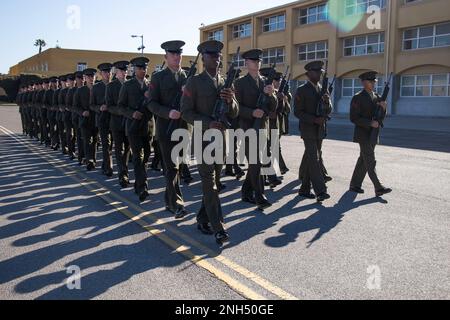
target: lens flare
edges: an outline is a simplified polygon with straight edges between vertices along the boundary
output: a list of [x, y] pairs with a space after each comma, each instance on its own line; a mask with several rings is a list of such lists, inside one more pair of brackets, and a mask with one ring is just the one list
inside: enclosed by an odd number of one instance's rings
[[329, 0], [328, 6], [328, 10], [329, 20], [339, 31], [345, 32], [349, 32], [356, 28], [365, 16], [366, 10], [366, 5], [360, 1], [354, 0]]

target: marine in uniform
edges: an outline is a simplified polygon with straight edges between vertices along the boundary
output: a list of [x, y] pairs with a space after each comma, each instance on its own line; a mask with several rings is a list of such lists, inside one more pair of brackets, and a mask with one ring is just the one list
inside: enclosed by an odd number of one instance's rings
[[[327, 118], [317, 115], [317, 108], [318, 104], [323, 102], [326, 109], [326, 114], [329, 115], [332, 110], [332, 105], [328, 94], [322, 97], [320, 94], [322, 90], [321, 86], [319, 82], [322, 75], [325, 70], [323, 69], [324, 61], [314, 61], [304, 66], [307, 73], [308, 80], [306, 84], [298, 88], [295, 98], [295, 116], [300, 119], [299, 124], [301, 135], [305, 145], [305, 153], [303, 159], [304, 171], [302, 179], [302, 185], [299, 192], [299, 196], [311, 199], [317, 198], [320, 203], [330, 198], [327, 189], [320, 161], [323, 140], [327, 134], [327, 128], [326, 124]], [[314, 190], [315, 196], [311, 192], [311, 184]]]
[[67, 83], [67, 75], [59, 77], [61, 87], [58, 96], [58, 105], [57, 120], [57, 124], [59, 136], [59, 140], [61, 144], [61, 148], [62, 154], [67, 155], [68, 153], [65, 126], [64, 120], [65, 108], [65, 103], [66, 97], [68, 90]]
[[80, 166], [84, 164], [85, 156], [83, 139], [82, 132], [80, 128], [80, 115], [78, 109], [79, 99], [81, 91], [84, 85], [84, 77], [82, 71], [78, 71], [74, 73], [75, 77], [75, 88], [73, 92], [72, 104], [71, 108], [72, 116], [72, 123], [74, 131], [74, 135], [76, 138], [76, 145], [78, 162]]
[[[284, 92], [280, 92], [281, 79], [282, 75], [281, 73], [277, 73], [274, 82], [274, 86], [277, 91], [278, 105], [276, 115], [278, 119], [274, 119], [272, 114], [271, 122], [275, 122], [279, 131], [280, 139], [281, 141], [281, 137], [289, 134], [289, 115], [291, 112], [291, 107], [292, 95], [289, 88], [289, 83], [286, 83], [286, 87], [284, 88]], [[281, 174], [285, 175], [289, 170], [283, 156], [282, 151], [281, 142], [280, 140], [279, 153], [279, 165]]]
[[81, 131], [84, 148], [84, 152], [86, 159], [86, 166], [88, 171], [94, 171], [96, 164], [96, 154], [98, 134], [95, 125], [95, 114], [90, 110], [90, 106], [92, 98], [94, 80], [95, 82], [96, 69], [90, 68], [83, 71], [84, 80], [86, 84], [75, 92], [74, 104], [79, 116], [79, 128]]
[[126, 74], [128, 69], [129, 63], [128, 61], [118, 61], [113, 64], [115, 75], [113, 81], [107, 84], [105, 96], [106, 109], [110, 114], [110, 129], [112, 133], [116, 163], [118, 170], [119, 183], [122, 188], [127, 188], [129, 184], [129, 177], [128, 166], [130, 155], [130, 146], [126, 135], [124, 118], [118, 105], [119, 96], [121, 88], [126, 79]]
[[69, 74], [65, 76], [67, 80], [66, 83], [67, 90], [64, 98], [63, 107], [63, 118], [65, 130], [65, 138], [67, 149], [67, 153], [70, 159], [73, 160], [75, 159], [75, 137], [72, 119], [72, 115], [71, 108], [73, 104], [73, 96], [76, 89], [75, 82], [75, 74]]
[[145, 94], [148, 89], [148, 85], [145, 77], [149, 60], [144, 57], [138, 57], [129, 62], [134, 66], [135, 76], [131, 79], [123, 84], [119, 96], [118, 105], [122, 113], [126, 119], [126, 132], [131, 148], [133, 156], [133, 161], [135, 176], [135, 191], [141, 202], [145, 201], [149, 195], [147, 181], [147, 164], [150, 156], [151, 148], [151, 135], [150, 128], [151, 114], [144, 106]]
[[108, 63], [102, 63], [97, 68], [100, 72], [102, 80], [94, 85], [92, 94], [92, 98], [90, 107], [91, 111], [95, 112], [95, 123], [100, 135], [102, 150], [102, 173], [108, 177], [112, 177], [113, 173], [112, 156], [112, 137], [110, 129], [110, 124], [111, 116], [107, 109], [105, 98], [106, 88], [110, 81], [112, 64]]
[[362, 184], [367, 174], [368, 174], [375, 188], [376, 196], [381, 196], [392, 192], [392, 189], [384, 187], [379, 180], [376, 170], [375, 148], [379, 141], [378, 134], [374, 142], [372, 136], [372, 131], [376, 130], [380, 127], [380, 123], [374, 120], [377, 108], [380, 107], [383, 112], [383, 120], [386, 115], [386, 102], [380, 102], [380, 96], [374, 90], [377, 79], [377, 72], [373, 71], [369, 71], [359, 75], [363, 86], [363, 90], [356, 94], [353, 98], [351, 102], [350, 119], [355, 126], [354, 137], [354, 142], [359, 144], [360, 148], [360, 156], [357, 162], [350, 185], [350, 190], [360, 194], [365, 193], [362, 188]]
[[32, 132], [32, 127], [31, 108], [32, 84], [28, 84], [26, 88], [26, 92], [23, 98], [24, 109], [25, 111], [26, 119], [27, 135], [31, 137], [33, 133]]
[[[268, 113], [276, 111], [277, 105], [277, 100], [273, 84], [266, 84], [267, 79], [260, 74], [262, 50], [258, 49], [253, 49], [246, 52], [242, 55], [248, 70], [248, 74], [235, 82], [236, 97], [238, 101], [240, 109], [239, 115], [240, 121], [240, 128], [245, 131], [259, 129], [265, 130], [269, 127], [268, 120]], [[260, 153], [264, 151], [259, 149], [259, 132], [255, 132], [258, 137], [257, 163], [249, 163], [249, 167], [242, 189], [242, 201], [257, 205], [258, 209], [261, 211], [271, 206], [264, 193], [264, 180], [261, 174], [261, 164]], [[250, 148], [249, 143], [245, 143], [245, 152], [247, 160], [251, 162]], [[265, 105], [258, 106], [258, 101], [261, 95], [265, 95]], [[260, 128], [255, 128], [256, 121], [261, 122]]]
[[50, 113], [51, 131], [51, 139], [52, 149], [56, 151], [59, 150], [60, 146], [59, 131], [59, 94], [61, 90], [62, 86], [59, 77], [55, 77], [55, 88], [53, 93], [51, 111], [52, 109], [51, 115]]
[[26, 133], [26, 129], [25, 118], [22, 102], [21, 103], [22, 96], [24, 91], [22, 86], [20, 86], [19, 89], [18, 93], [16, 96], [16, 103], [19, 107], [19, 111], [21, 119], [22, 129], [22, 134], [25, 135]]
[[[194, 122], [201, 122], [203, 131], [204, 132], [209, 129], [216, 129], [224, 132], [225, 128], [223, 124], [214, 120], [215, 105], [219, 96], [226, 101], [228, 106], [227, 115], [230, 119], [236, 118], [239, 112], [239, 108], [232, 89], [222, 89], [225, 83], [224, 79], [218, 72], [219, 67], [221, 60], [221, 52], [224, 45], [220, 41], [211, 40], [203, 43], [198, 46], [198, 50], [202, 55], [202, 59], [205, 69], [202, 73], [191, 78], [186, 84], [181, 102], [181, 106], [182, 118], [189, 124], [194, 125]], [[203, 193], [202, 206], [197, 216], [198, 228], [203, 234], [215, 234], [216, 241], [221, 244], [229, 240], [229, 236], [224, 227], [222, 209], [219, 196], [219, 191], [217, 183], [218, 177], [222, 170], [223, 164], [207, 164], [202, 160], [198, 167], [202, 182], [202, 189]], [[203, 150], [210, 144], [207, 142], [203, 142]]]
[[35, 102], [36, 110], [36, 117], [39, 124], [38, 127], [39, 141], [42, 146], [45, 142], [44, 129], [44, 125], [42, 117], [43, 107], [42, 108], [45, 91], [44, 84], [45, 79], [43, 79], [39, 81], [39, 90], [36, 96]]
[[[274, 111], [269, 113], [269, 128], [267, 146], [268, 154], [271, 158], [273, 154], [273, 150], [271, 149], [272, 141], [272, 130], [276, 130], [279, 134], [279, 114], [282, 112], [279, 109], [284, 107], [284, 99], [282, 96], [283, 101], [280, 102], [280, 98], [281, 94], [278, 90], [280, 82], [282, 75], [280, 72], [275, 72], [275, 76], [273, 81], [273, 85], [277, 95], [277, 109]], [[264, 166], [266, 169], [270, 168], [273, 173], [268, 175], [264, 177], [265, 186], [269, 186], [273, 189], [282, 184], [282, 181], [277, 177], [273, 161], [268, 165]], [[270, 73], [272, 68], [265, 68], [260, 70], [261, 76], [268, 77]], [[281, 160], [281, 153], [279, 153], [280, 157]], [[280, 151], [281, 149], [281, 143], [280, 145]]]
[[40, 126], [38, 114], [39, 112], [38, 95], [42, 88], [42, 84], [41, 80], [36, 80], [34, 83], [34, 87], [32, 99], [32, 108], [33, 128], [33, 135], [36, 140], [39, 141], [39, 133], [40, 129], [39, 128]]
[[171, 129], [189, 129], [187, 123], [181, 119], [181, 111], [174, 109], [174, 99], [181, 94], [183, 86], [186, 84], [187, 76], [185, 72], [181, 67], [183, 47], [185, 42], [176, 40], [163, 43], [161, 47], [166, 53], [165, 57], [167, 68], [153, 75], [150, 86], [150, 102], [147, 106], [148, 110], [153, 113], [156, 119], [156, 136], [161, 152], [166, 182], [165, 201], [166, 209], [174, 214], [176, 219], [182, 219], [187, 213], [182, 193], [180, 187], [180, 165], [172, 160], [172, 150], [177, 143], [172, 141], [168, 133], [171, 122], [177, 125]]
[[49, 127], [48, 117], [48, 113], [49, 111], [47, 105], [47, 101], [48, 95], [47, 93], [50, 88], [50, 79], [46, 77], [43, 81], [43, 93], [40, 101], [41, 105], [41, 111], [40, 115], [41, 119], [41, 140], [45, 145], [47, 148], [50, 144]]
[[44, 101], [45, 99], [45, 107], [47, 110], [46, 116], [48, 123], [48, 130], [49, 146], [54, 149], [55, 145], [54, 144], [55, 140], [56, 122], [55, 114], [53, 108], [53, 99], [54, 93], [56, 89], [57, 78], [52, 76], [49, 80], [49, 89], [46, 91]]

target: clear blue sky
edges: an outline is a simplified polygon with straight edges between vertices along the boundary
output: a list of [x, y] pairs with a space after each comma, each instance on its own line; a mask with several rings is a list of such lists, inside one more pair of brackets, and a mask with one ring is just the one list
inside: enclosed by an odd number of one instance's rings
[[[130, 34], [144, 34], [145, 38], [146, 52], [156, 53], [161, 52], [160, 44], [166, 40], [177, 39], [186, 41], [185, 53], [190, 54], [195, 53], [199, 40], [199, 29], [201, 22], [206, 25], [291, 2], [290, 0], [226, 0], [222, 1], [200, 0], [187, 1], [183, 0], [130, 0], [126, 1], [112, 0], [42, 0], [38, 1], [24, 0], [0, 1], [2, 50], [0, 50], [0, 73], [8, 73], [9, 67], [24, 59], [36, 54], [39, 48], [34, 47], [34, 40], [42, 37], [47, 43], [47, 48], [55, 47], [58, 39], [61, 48], [71, 48], [116, 51], [136, 51], [140, 44], [140, 39], [131, 39]], [[67, 25], [70, 16], [67, 12], [67, 8], [72, 5], [80, 7], [80, 29], [70, 29]]]

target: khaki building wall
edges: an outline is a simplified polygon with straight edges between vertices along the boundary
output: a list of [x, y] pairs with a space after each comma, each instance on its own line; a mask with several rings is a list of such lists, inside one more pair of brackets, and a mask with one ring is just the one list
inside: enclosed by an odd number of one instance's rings
[[[397, 103], [405, 105], [404, 101], [400, 101], [400, 79], [403, 74], [422, 74], [445, 73], [450, 72], [450, 46], [402, 51], [403, 29], [450, 21], [449, 0], [423, 0], [407, 3], [403, 0], [387, 0], [386, 8], [381, 10], [381, 30], [368, 30], [366, 22], [370, 15], [366, 15], [358, 25], [349, 32], [340, 31], [329, 21], [303, 25], [298, 25], [299, 9], [326, 3], [326, 0], [300, 0], [285, 5], [206, 26], [200, 29], [201, 42], [207, 40], [210, 31], [222, 29], [224, 33], [224, 66], [240, 45], [242, 52], [252, 48], [259, 48], [264, 49], [280, 47], [285, 47], [285, 63], [278, 66], [278, 71], [284, 71], [286, 65], [291, 66], [293, 79], [300, 80], [306, 79], [304, 67], [307, 62], [298, 61], [297, 45], [313, 42], [322, 41], [328, 41], [328, 69], [330, 76], [335, 74], [339, 78], [355, 78], [361, 73], [368, 70], [375, 70], [384, 75], [393, 72], [395, 77], [389, 107], [391, 113], [408, 113], [407, 107], [402, 106], [400, 111], [396, 109]], [[384, 32], [385, 38], [385, 52], [380, 54], [346, 57], [343, 53], [343, 38], [376, 33]], [[419, 103], [426, 103], [435, 102], [439, 111], [433, 111], [433, 107], [423, 110], [423, 115], [440, 115], [450, 116], [450, 97], [428, 97], [426, 102], [421, 98], [412, 98]], [[262, 33], [262, 18], [283, 13], [286, 18], [286, 30]], [[232, 39], [232, 26], [238, 24], [251, 21], [252, 27], [252, 36], [242, 39]], [[347, 112], [349, 107], [343, 107], [346, 101], [340, 104], [336, 101], [338, 112]], [[340, 87], [338, 82], [335, 94], [335, 100], [340, 100]], [[447, 110], [444, 104], [448, 104]], [[412, 114], [418, 114], [415, 110]]]
[[[130, 60], [141, 55], [137, 53], [97, 51], [64, 49], [52, 48], [30, 58], [25, 60], [10, 68], [10, 75], [19, 75], [24, 73], [31, 74], [36, 74], [44, 76], [57, 76], [67, 74], [76, 71], [78, 63], [87, 63], [87, 68], [96, 68], [100, 64], [106, 62], [112, 63], [121, 60]], [[164, 61], [164, 54], [144, 54], [150, 61], [148, 71], [151, 74], [157, 66], [161, 66]], [[183, 66], [189, 66], [189, 61], [195, 59], [195, 57], [189, 56], [184, 56]], [[41, 69], [44, 64], [48, 64], [48, 71]]]

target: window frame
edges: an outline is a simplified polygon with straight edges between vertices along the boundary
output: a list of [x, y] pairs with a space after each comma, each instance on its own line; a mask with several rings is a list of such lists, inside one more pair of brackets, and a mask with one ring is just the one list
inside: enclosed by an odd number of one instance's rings
[[[367, 13], [367, 9], [372, 5], [376, 5], [381, 9], [385, 9], [387, 4], [387, 0], [345, 0], [344, 11], [344, 15], [347, 16], [351, 16], [357, 14], [365, 14]], [[348, 8], [353, 8], [352, 13], [348, 13]], [[358, 7], [360, 8], [364, 8], [364, 10], [359, 10], [362, 12], [358, 12]], [[373, 3], [378, 1], [379, 5]]]
[[[223, 29], [214, 29], [216, 30], [208, 31], [208, 40], [214, 40], [223, 42], [224, 37], [224, 33]], [[218, 33], [221, 33], [221, 38], [219, 39], [216, 38], [216, 34]]]
[[[299, 14], [298, 17], [297, 25], [302, 26], [323, 22], [325, 22], [329, 21], [329, 9], [328, 2], [320, 4], [317, 5], [297, 9]], [[325, 11], [325, 18], [323, 19], [319, 19], [320, 14], [324, 13]], [[310, 23], [309, 18], [313, 16], [315, 16], [315, 21]], [[322, 12], [320, 12], [318, 8], [324, 7], [326, 9]], [[303, 15], [301, 11], [306, 10], [306, 15]], [[303, 19], [306, 18], [306, 23], [302, 23], [302, 19]], [[312, 10], [315, 9], [315, 13], [310, 13], [310, 10]]]
[[[343, 57], [350, 57], [365, 56], [370, 55], [385, 54], [385, 36], [383, 31], [378, 33], [374, 33], [343, 38]], [[369, 37], [374, 35], [378, 35], [378, 42], [374, 43], [369, 43]], [[377, 52], [372, 53], [368, 53], [368, 48], [373, 45], [377, 45]], [[357, 44], [357, 39], [365, 36], [365, 44]], [[364, 54], [357, 54], [357, 49], [362, 47], [366, 50]], [[346, 55], [346, 49], [353, 49], [350, 55]], [[346, 44], [346, 40], [352, 40], [352, 45], [348, 46]]]
[[[263, 50], [262, 57], [262, 65], [264, 66], [268, 66], [274, 63], [274, 57], [275, 59], [277, 55], [277, 51], [272, 55], [271, 56], [271, 51], [274, 50], [282, 50], [282, 53], [284, 53], [278, 57], [283, 59], [281, 60], [283, 61], [277, 61], [277, 65], [286, 63], [285, 62], [286, 56], [286, 52], [285, 47], [277, 47], [273, 48], [268, 48]], [[268, 60], [266, 64], [264, 61], [265, 61], [266, 58]], [[267, 56], [266, 54], [267, 52]]]
[[[88, 68], [88, 64], [85, 62], [79, 62], [78, 61], [77, 66], [76, 68], [77, 72], [81, 72], [87, 69]], [[80, 69], [80, 66], [84, 66], [84, 68], [81, 67]]]
[[[243, 59], [241, 54], [239, 54], [237, 61], [238, 63], [237, 68], [241, 68], [245, 67], [245, 59]], [[229, 57], [230, 61], [229, 59], [230, 62], [233, 61], [236, 55], [237, 54], [231, 54]]]
[[[252, 23], [250, 22], [247, 22], [238, 24], [232, 26], [232, 38], [235, 39], [240, 39], [247, 38], [252, 36]], [[248, 35], [245, 35], [245, 31], [248, 29]], [[244, 27], [248, 26], [248, 28], [246, 28]], [[242, 37], [242, 33], [244, 33], [244, 34]], [[237, 26], [237, 31], [236, 29]]]
[[[283, 13], [282, 14], [272, 15], [273, 16], [263, 17], [262, 20], [262, 31], [263, 33], [267, 33], [281, 31], [286, 30], [286, 15], [287, 14]], [[281, 22], [280, 21], [280, 17], [283, 17], [283, 28], [278, 27]], [[270, 29], [270, 26], [272, 26], [275, 25], [275, 29]], [[276, 19], [276, 21], [275, 22], [271, 22], [270, 18], [271, 19]], [[269, 27], [267, 31], [265, 30], [266, 26]], [[267, 19], [267, 24], [266, 22]]]
[[[322, 40], [324, 41], [319, 41], [307, 43], [302, 43], [297, 45], [297, 61], [300, 62], [312, 61], [315, 60], [328, 59], [329, 50], [328, 45], [328, 41], [326, 40]], [[324, 42], [325, 46], [324, 50], [318, 50], [317, 48], [318, 44], [322, 44]], [[323, 52], [325, 53], [325, 57], [317, 57], [317, 52]], [[315, 49], [312, 51], [308, 50], [310, 45], [314, 45]], [[302, 60], [299, 56], [303, 54], [307, 55], [306, 56], [306, 59]], [[314, 58], [308, 58], [309, 53], [314, 53]], [[306, 47], [306, 51], [301, 51], [301, 50], [302, 45]]]
[[[402, 35], [402, 51], [408, 51], [428, 49], [437, 48], [441, 48], [450, 46], [450, 44], [444, 45], [436, 45], [436, 37], [442, 37], [449, 36], [450, 38], [450, 33], [443, 34], [437, 35], [436, 33], [437, 27], [441, 25], [450, 24], [450, 20], [449, 22], [440, 23], [432, 25], [419, 26], [412, 28], [404, 29]], [[420, 37], [420, 29], [428, 27], [433, 27], [433, 36], [428, 36]], [[420, 39], [429, 39], [431, 38], [433, 39], [433, 45], [425, 47], [419, 47]], [[416, 46], [409, 49], [404, 48], [407, 41], [409, 41], [412, 43], [416, 42]], [[415, 37], [406, 38], [406, 33], [413, 30], [415, 31]]]
[[[400, 97], [403, 98], [446, 98], [450, 97], [450, 73], [438, 73], [434, 74], [424, 74], [406, 75], [402, 75], [400, 81]], [[443, 85], [434, 85], [433, 82], [435, 76], [442, 76], [446, 74], [446, 95], [441, 96], [437, 95], [433, 95], [433, 87], [443, 87]], [[423, 96], [417, 96], [417, 87], [426, 87], [429, 91], [429, 95]], [[428, 77], [429, 85], [417, 85], [417, 77]], [[403, 95], [403, 88], [414, 88], [414, 95]], [[414, 77], [414, 84], [410, 85], [404, 85], [404, 80], [408, 77]]]
[[[361, 84], [361, 79], [357, 78], [341, 78], [341, 97], [344, 98], [351, 98], [363, 89], [362, 82]], [[378, 81], [375, 87], [375, 92], [381, 95], [385, 85], [385, 77], [383, 76], [378, 76]], [[350, 89], [352, 90], [352, 94], [351, 96], [347, 95], [344, 95], [344, 90], [346, 89]], [[345, 80], [349, 80], [353, 82], [351, 87], [347, 86], [344, 86]]]

